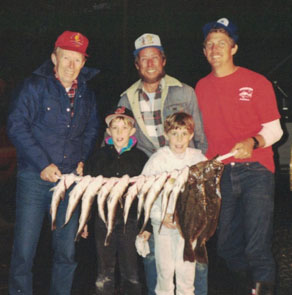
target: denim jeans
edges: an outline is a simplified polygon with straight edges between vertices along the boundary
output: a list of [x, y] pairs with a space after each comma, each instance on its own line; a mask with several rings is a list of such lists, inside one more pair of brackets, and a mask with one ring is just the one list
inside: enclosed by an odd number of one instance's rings
[[254, 281], [274, 281], [275, 275], [275, 263], [271, 252], [272, 242], [273, 216], [274, 202], [274, 174], [257, 162], [247, 162], [245, 163], [233, 163], [226, 165], [221, 180], [222, 206], [219, 220], [218, 241], [218, 254], [225, 259], [229, 268], [233, 271], [250, 271]]
[[195, 279], [195, 294], [198, 295], [207, 295], [208, 293], [208, 264], [200, 263], [197, 262], [196, 264]]
[[104, 242], [107, 234], [107, 229], [105, 224], [100, 218], [96, 216], [95, 221], [95, 235], [97, 255], [97, 260], [98, 274], [95, 285], [96, 285], [96, 294], [101, 295], [111, 295], [115, 294], [115, 275], [117, 260], [118, 262], [119, 275], [120, 286], [123, 290], [123, 294], [132, 295], [141, 295], [142, 291], [140, 282], [139, 280], [138, 257], [135, 246], [135, 240], [138, 233], [137, 221], [129, 219], [124, 232], [124, 224], [123, 219], [116, 221], [108, 246], [104, 246]]
[[155, 295], [155, 289], [157, 281], [157, 274], [155, 257], [154, 250], [154, 236], [153, 233], [148, 241], [149, 243], [150, 252], [144, 259], [143, 257], [143, 262], [144, 266], [146, 281], [148, 293], [148, 295]]
[[[16, 217], [14, 233], [14, 241], [10, 266], [9, 289], [9, 295], [16, 295], [22, 294], [29, 295], [33, 294], [32, 287], [32, 270], [33, 262], [45, 214], [49, 213], [52, 194], [50, 190], [55, 184], [41, 180], [38, 174], [30, 172], [19, 172], [17, 176], [16, 209]], [[57, 228], [52, 234], [53, 261], [50, 292], [50, 295], [67, 295], [71, 294], [71, 288], [75, 269], [77, 265], [75, 261], [75, 245], [74, 240], [78, 225], [79, 208], [76, 209], [71, 219], [67, 225], [63, 228], [68, 201], [68, 193], [66, 193], [65, 199], [59, 203], [56, 221]]]

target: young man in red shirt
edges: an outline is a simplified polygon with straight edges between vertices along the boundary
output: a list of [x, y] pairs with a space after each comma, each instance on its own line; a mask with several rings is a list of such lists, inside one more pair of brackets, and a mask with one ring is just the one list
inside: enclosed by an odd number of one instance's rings
[[204, 128], [208, 143], [207, 157], [211, 158], [219, 154], [234, 153], [234, 157], [229, 158], [224, 161], [225, 167], [221, 182], [222, 204], [218, 234], [218, 254], [225, 259], [227, 265], [234, 275], [236, 287], [233, 294], [251, 294], [251, 287], [249, 283], [249, 274], [255, 284], [256, 294], [272, 295], [275, 277], [275, 265], [271, 250], [272, 242], [273, 213], [274, 203], [274, 169], [273, 152], [271, 146], [281, 138], [282, 134], [274, 91], [270, 82], [260, 74], [234, 64], [233, 58], [238, 49], [236, 26], [224, 17], [217, 21], [206, 24], [202, 29], [205, 37], [203, 52], [212, 69], [211, 73], [198, 82], [195, 89], [203, 118]]

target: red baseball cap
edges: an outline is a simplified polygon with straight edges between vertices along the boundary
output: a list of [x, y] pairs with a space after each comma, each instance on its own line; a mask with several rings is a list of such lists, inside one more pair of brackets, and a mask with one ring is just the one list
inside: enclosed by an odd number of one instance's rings
[[80, 53], [86, 56], [89, 56], [86, 52], [89, 42], [87, 38], [85, 36], [78, 32], [66, 31], [64, 31], [57, 39], [55, 43], [55, 48], [59, 47], [63, 49], [75, 51]]

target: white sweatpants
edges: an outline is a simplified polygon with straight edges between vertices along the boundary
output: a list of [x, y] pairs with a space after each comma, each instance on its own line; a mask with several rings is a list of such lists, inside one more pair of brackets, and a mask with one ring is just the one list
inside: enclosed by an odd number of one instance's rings
[[194, 263], [186, 261], [184, 263], [183, 258], [184, 240], [177, 229], [166, 229], [164, 226], [159, 234], [158, 232], [159, 226], [153, 225], [154, 240], [155, 246], [155, 255], [157, 271], [157, 284], [155, 289], [156, 295], [174, 295], [174, 273], [176, 280], [176, 295], [194, 295], [195, 265], [195, 261]]

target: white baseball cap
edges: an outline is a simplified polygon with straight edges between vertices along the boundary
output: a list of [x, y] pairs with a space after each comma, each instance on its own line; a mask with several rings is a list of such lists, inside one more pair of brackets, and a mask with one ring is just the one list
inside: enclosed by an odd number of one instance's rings
[[135, 51], [133, 52], [135, 57], [136, 57], [141, 50], [148, 47], [153, 47], [157, 48], [161, 51], [164, 52], [164, 50], [161, 44], [161, 42], [159, 36], [155, 34], [149, 33], [145, 33], [135, 40]]

